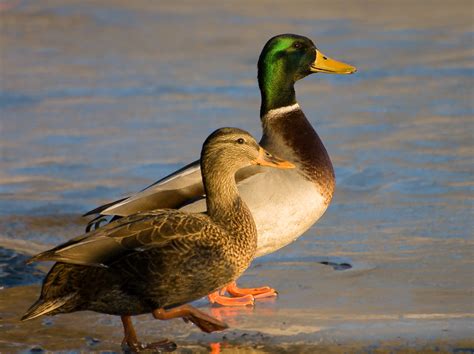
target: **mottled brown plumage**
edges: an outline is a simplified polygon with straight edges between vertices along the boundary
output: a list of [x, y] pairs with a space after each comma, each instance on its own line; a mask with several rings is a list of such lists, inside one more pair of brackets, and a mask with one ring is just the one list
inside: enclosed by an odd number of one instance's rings
[[[208, 201], [208, 212], [194, 214], [172, 209], [163, 209], [135, 214], [118, 220], [90, 233], [78, 237], [64, 244], [33, 257], [31, 261], [48, 260], [57, 261], [44, 281], [40, 298], [24, 316], [23, 320], [34, 318], [44, 314], [50, 315], [85, 310], [123, 316], [124, 326], [131, 326], [127, 316], [152, 312], [158, 318], [164, 319], [183, 316], [197, 324], [203, 330], [223, 329], [219, 321], [214, 322], [189, 306], [169, 316], [165, 311], [202, 297], [236, 279], [249, 265], [255, 253], [257, 242], [256, 228], [249, 210], [238, 194], [234, 176], [237, 169], [253, 164], [264, 164], [285, 168], [293, 166], [266, 153], [247, 132], [233, 128], [225, 128], [215, 131], [204, 143], [201, 157], [203, 178]], [[129, 336], [126, 328], [126, 341]]]

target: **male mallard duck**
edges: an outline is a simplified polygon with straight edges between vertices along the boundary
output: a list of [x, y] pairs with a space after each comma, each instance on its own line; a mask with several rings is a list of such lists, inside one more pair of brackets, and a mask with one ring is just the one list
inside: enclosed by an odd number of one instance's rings
[[189, 213], [174, 209], [165, 209], [143, 212], [122, 218], [94, 231], [80, 236], [66, 243], [33, 257], [30, 261], [57, 261], [44, 280], [40, 298], [27, 312], [21, 320], [27, 320], [46, 314], [51, 315], [87, 310], [122, 316], [125, 334], [124, 343], [134, 350], [146, 348], [169, 348], [172, 342], [163, 341], [145, 347], [138, 342], [130, 316], [151, 312], [155, 318], [163, 320], [180, 317], [195, 324], [206, 332], [226, 329], [226, 325], [185, 303], [198, 299], [235, 280], [249, 265], [255, 254], [257, 243], [257, 231], [249, 209], [239, 196], [234, 174], [240, 168], [254, 164], [285, 168], [294, 168], [292, 164], [274, 157], [261, 148], [249, 133], [235, 128], [224, 128], [216, 131], [205, 141], [201, 155], [202, 178], [207, 198], [207, 213]]
[[[240, 170], [236, 177], [240, 195], [249, 207], [256, 223], [258, 235], [257, 257], [271, 253], [289, 244], [302, 234], [322, 216], [331, 201], [335, 185], [335, 178], [331, 161], [321, 140], [305, 116], [296, 100], [294, 86], [295, 82], [313, 73], [350, 74], [355, 72], [356, 68], [347, 64], [333, 60], [321, 53], [309, 38], [292, 34], [283, 34], [271, 38], [264, 47], [258, 61], [258, 81], [261, 93], [261, 105], [260, 114], [263, 130], [263, 134], [260, 143], [265, 149], [295, 163], [296, 168], [291, 171], [266, 170], [255, 166]], [[195, 161], [142, 191], [130, 197], [97, 208], [84, 215], [92, 214], [126, 216], [137, 212], [159, 208], [174, 208], [192, 211], [204, 211], [206, 206], [199, 161]], [[271, 296], [276, 294], [274, 290], [268, 287], [249, 289], [238, 289], [234, 282], [226, 288], [231, 295], [244, 297], [232, 299], [213, 294], [210, 300], [225, 305], [244, 305], [253, 303], [253, 296], [258, 297]]]

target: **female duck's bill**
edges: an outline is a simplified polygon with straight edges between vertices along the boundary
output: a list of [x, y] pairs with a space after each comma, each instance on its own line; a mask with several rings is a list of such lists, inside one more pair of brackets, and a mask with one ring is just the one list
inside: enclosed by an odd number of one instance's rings
[[252, 164], [257, 165], [274, 167], [284, 169], [290, 169], [295, 168], [295, 165], [289, 162], [272, 155], [267, 151], [260, 146], [259, 150], [259, 154], [257, 158], [251, 161]]

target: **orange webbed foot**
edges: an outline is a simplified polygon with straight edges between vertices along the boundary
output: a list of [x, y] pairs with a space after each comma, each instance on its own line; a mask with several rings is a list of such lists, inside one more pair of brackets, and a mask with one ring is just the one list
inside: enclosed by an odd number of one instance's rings
[[253, 306], [255, 301], [254, 296], [250, 294], [238, 297], [231, 297], [225, 296], [226, 286], [219, 291], [217, 291], [208, 295], [208, 298], [211, 304], [218, 304], [224, 306], [235, 306], [239, 307], [244, 306]]
[[125, 353], [138, 353], [144, 351], [150, 351], [150, 350], [162, 352], [171, 352], [176, 350], [177, 346], [175, 343], [167, 339], [162, 340], [158, 342], [150, 343], [143, 343], [139, 342], [130, 316], [125, 315], [121, 317], [124, 329], [124, 338], [122, 342], [122, 348]]
[[[266, 298], [278, 296], [276, 290], [267, 286], [256, 288], [239, 288], [236, 283], [237, 282], [233, 282], [228, 285], [220, 290], [213, 293], [208, 296], [209, 301], [213, 304], [215, 303], [219, 304], [223, 306], [253, 306], [256, 299]], [[233, 297], [229, 297], [225, 296], [226, 291]]]
[[273, 297], [277, 296], [277, 291], [272, 288], [267, 286], [255, 288], [239, 288], [235, 282], [231, 282], [226, 288], [228, 293], [235, 297], [240, 297], [244, 296], [251, 295], [256, 299], [263, 298]]

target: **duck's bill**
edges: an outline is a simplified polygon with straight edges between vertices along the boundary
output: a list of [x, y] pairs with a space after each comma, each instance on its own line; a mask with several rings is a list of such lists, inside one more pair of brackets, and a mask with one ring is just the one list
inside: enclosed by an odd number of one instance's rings
[[266, 150], [261, 147], [260, 148], [258, 157], [254, 160], [251, 163], [255, 165], [267, 166], [276, 167], [274, 168], [288, 169], [295, 168], [295, 165], [285, 160], [279, 158], [270, 154]]
[[316, 48], [316, 57], [315, 61], [311, 65], [310, 71], [314, 73], [342, 74], [351, 74], [356, 72], [358, 70], [354, 66], [335, 60], [326, 56], [318, 50]]

